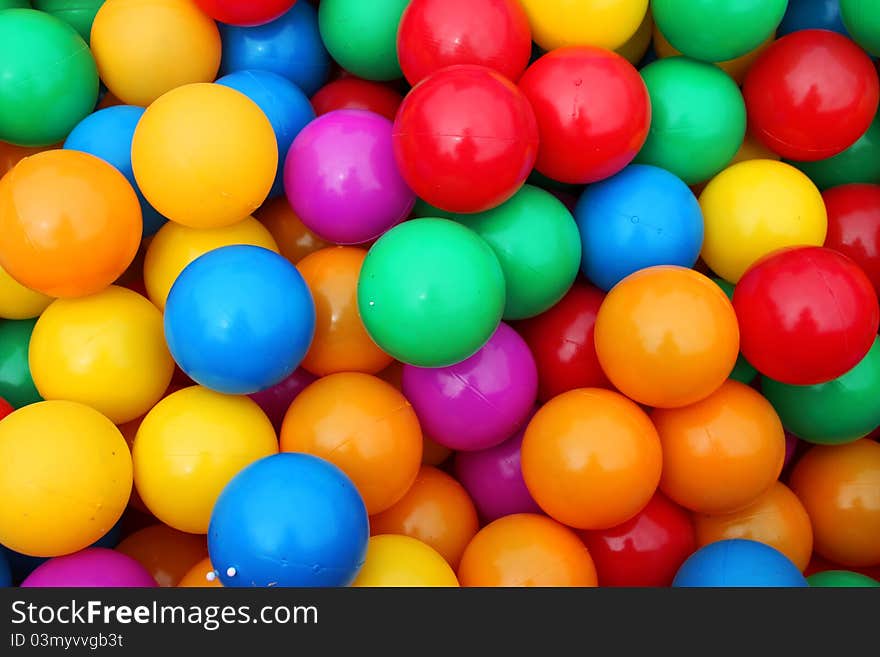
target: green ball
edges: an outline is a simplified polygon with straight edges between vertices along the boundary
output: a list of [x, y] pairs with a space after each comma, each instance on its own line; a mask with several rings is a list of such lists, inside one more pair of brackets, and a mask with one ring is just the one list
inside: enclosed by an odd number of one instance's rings
[[62, 21], [43, 12], [27, 9], [12, 9], [0, 13], [0, 140], [23, 146], [45, 146], [61, 142], [76, 125], [94, 109], [98, 96], [99, 84], [96, 64], [87, 45], [74, 29]]
[[[729, 378], [747, 385], [751, 384], [757, 376], [757, 371], [740, 352], [732, 372], [729, 376]], [[729, 282], [720, 278], [716, 277], [712, 279], [724, 292], [732, 302], [735, 286]]]
[[840, 0], [840, 11], [844, 24], [853, 40], [874, 56], [880, 56], [880, 8], [876, 0]]
[[838, 155], [818, 161], [806, 162], [786, 161], [804, 173], [822, 190], [841, 185], [855, 183], [880, 184], [880, 114], [878, 114], [864, 135], [850, 147]]
[[675, 48], [687, 56], [707, 62], [721, 62], [740, 57], [757, 48], [775, 32], [787, 10], [788, 0], [652, 0], [651, 6], [654, 19], [660, 31]]
[[345, 69], [355, 75], [370, 80], [385, 81], [403, 77], [397, 54], [397, 30], [403, 12], [410, 0], [323, 0], [319, 7], [319, 27], [322, 39], [331, 56]]
[[641, 71], [651, 99], [652, 117], [649, 135], [635, 162], [654, 165], [672, 172], [690, 185], [701, 183], [716, 175], [730, 163], [742, 144], [746, 130], [746, 108], [740, 89], [730, 77], [716, 66], [683, 57], [671, 57], [653, 62]]
[[811, 443], [827, 445], [838, 445], [855, 441], [874, 430], [880, 423], [880, 337], [877, 338], [865, 357], [853, 369], [832, 381], [810, 386], [800, 386], [784, 384], [766, 377], [762, 377], [762, 392], [775, 408], [784, 426], [800, 438]]
[[0, 396], [17, 409], [28, 404], [43, 401], [36, 388], [30, 373], [28, 357], [30, 339], [37, 319], [0, 321]]
[[99, 9], [104, 4], [105, 0], [34, 0], [34, 8], [53, 15], [73, 27], [85, 41], [89, 43], [92, 24]]
[[0, 10], [15, 8], [31, 8], [31, 4], [29, 0], [0, 0]]
[[360, 315], [369, 334], [378, 346], [398, 360], [421, 367], [443, 367], [463, 361], [478, 351], [492, 336], [501, 321], [505, 302], [505, 283], [502, 268], [489, 245], [474, 232], [458, 223], [444, 219], [425, 218], [408, 221], [388, 231], [372, 246], [363, 264], [358, 283], [358, 304]]
[[832, 570], [815, 573], [807, 577], [808, 584], [812, 587], [854, 588], [859, 587], [880, 587], [880, 582], [868, 576], [856, 572], [841, 570]]

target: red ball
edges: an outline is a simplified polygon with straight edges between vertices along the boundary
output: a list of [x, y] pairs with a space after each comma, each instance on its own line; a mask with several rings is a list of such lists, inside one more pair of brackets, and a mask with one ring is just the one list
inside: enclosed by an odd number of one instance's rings
[[195, 0], [196, 4], [210, 17], [222, 23], [239, 26], [256, 26], [270, 22], [278, 18], [292, 8], [297, 0]]
[[772, 44], [758, 57], [746, 77], [743, 88], [749, 119], [750, 132], [776, 153], [791, 160], [811, 161], [829, 158], [847, 149], [867, 131], [877, 111], [880, 94], [877, 72], [869, 56], [853, 42], [838, 33], [824, 30], [804, 30], [788, 34]]
[[475, 213], [497, 207], [518, 191], [533, 168], [538, 148], [538, 132], [533, 111], [525, 97], [514, 84], [498, 73], [482, 66], [460, 65], [442, 69], [416, 85], [405, 98], [398, 112], [393, 131], [393, 143], [396, 162], [405, 180], [421, 199], [445, 211], [459, 213]]
[[581, 532], [581, 536], [588, 549], [596, 567], [600, 586], [639, 587], [665, 587], [670, 585], [679, 567], [696, 549], [695, 531], [689, 513], [657, 492], [645, 508], [631, 519], [611, 529]]
[[866, 355], [876, 336], [880, 319], [877, 296], [867, 276], [851, 259], [831, 249], [820, 247], [796, 247], [778, 251], [760, 260], [748, 269], [735, 288], [733, 303], [740, 326], [742, 355], [761, 373], [783, 383], [798, 385], [813, 385], [837, 378], [851, 369]]
[[594, 332], [596, 317], [605, 294], [594, 286], [578, 281], [558, 303], [543, 314], [517, 324], [516, 329], [526, 341], [535, 359], [539, 378], [539, 398], [543, 403], [564, 392], [578, 388], [600, 387], [613, 388], [599, 364], [594, 343]]
[[880, 186], [865, 184], [849, 184], [824, 191], [823, 195], [828, 215], [828, 230], [825, 245], [850, 257], [861, 267], [873, 284], [876, 293], [880, 296]]
[[531, 54], [531, 34], [527, 15], [517, 0], [413, 0], [404, 12], [398, 29], [397, 46], [398, 57], [405, 77], [413, 85], [442, 68], [458, 64], [475, 64], [489, 67], [514, 81], [518, 80], [528, 65]]
[[592, 183], [612, 176], [628, 165], [635, 157], [647, 138], [651, 120], [651, 106], [647, 89], [637, 70], [625, 59], [616, 53], [595, 47], [566, 47], [547, 53], [531, 65], [520, 80], [520, 88], [532, 104], [537, 119], [541, 143], [536, 166], [539, 172], [557, 181], [576, 184]]
[[0, 396], [0, 421], [5, 417], [13, 412], [14, 408], [4, 399]]
[[311, 99], [312, 106], [318, 116], [340, 109], [354, 109], [370, 111], [385, 117], [393, 121], [404, 97], [383, 83], [364, 80], [351, 76], [340, 78], [329, 83], [316, 92]]

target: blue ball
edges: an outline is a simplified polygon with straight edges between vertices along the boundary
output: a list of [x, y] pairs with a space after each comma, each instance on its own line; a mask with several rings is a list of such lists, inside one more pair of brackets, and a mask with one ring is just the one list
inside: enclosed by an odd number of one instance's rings
[[369, 523], [365, 504], [350, 479], [336, 466], [316, 456], [299, 453], [282, 453], [263, 458], [245, 468], [232, 479], [219, 496], [213, 510], [208, 531], [208, 546], [210, 558], [224, 586], [332, 587], [350, 585], [364, 563], [369, 535]]
[[840, 13], [839, 0], [790, 0], [784, 16], [777, 30], [777, 38], [797, 31], [811, 29], [823, 29], [837, 32], [845, 36], [849, 36], [848, 32], [845, 27]]
[[283, 179], [284, 161], [294, 139], [309, 122], [315, 119], [315, 112], [308, 98], [293, 82], [271, 71], [236, 71], [217, 80], [217, 83], [234, 89], [246, 95], [262, 109], [272, 125], [278, 145], [279, 157], [279, 166], [275, 181], [268, 197], [277, 197], [284, 193]]
[[143, 235], [148, 236], [154, 234], [168, 220], [149, 204], [137, 186], [132, 167], [131, 146], [136, 126], [146, 109], [140, 107], [121, 105], [100, 110], [86, 117], [72, 131], [65, 142], [64, 148], [89, 153], [109, 163], [122, 173], [133, 187], [139, 199], [143, 216]]
[[242, 27], [219, 24], [222, 42], [221, 74], [225, 75], [232, 72], [246, 70], [263, 70], [276, 73], [292, 81], [304, 92], [310, 96], [325, 84], [329, 76], [331, 59], [319, 34], [317, 11], [308, 2], [297, 2], [286, 14], [269, 23], [254, 27]]
[[171, 354], [183, 371], [196, 382], [221, 393], [234, 394], [250, 394], [268, 388], [285, 379], [296, 369], [309, 347], [315, 329], [315, 308], [309, 289], [296, 267], [276, 253], [258, 246], [236, 245], [218, 248], [203, 255], [188, 265], [177, 278], [167, 298], [164, 318], [165, 334]]
[[809, 585], [801, 572], [787, 557], [777, 550], [765, 544], [754, 541], [741, 539], [731, 539], [709, 544], [699, 549], [684, 562], [675, 576], [673, 583], [673, 587], [805, 587]]
[[7, 553], [6, 549], [0, 546], [0, 588], [3, 588], [12, 586], [12, 572], [6, 554]]
[[585, 275], [598, 287], [607, 291], [627, 276], [643, 268], [658, 265], [678, 265], [691, 268], [698, 259], [703, 240], [703, 218], [699, 204], [690, 189], [681, 179], [661, 168], [641, 164], [631, 165], [612, 177], [587, 187], [578, 202], [575, 211], [583, 248], [581, 268]]

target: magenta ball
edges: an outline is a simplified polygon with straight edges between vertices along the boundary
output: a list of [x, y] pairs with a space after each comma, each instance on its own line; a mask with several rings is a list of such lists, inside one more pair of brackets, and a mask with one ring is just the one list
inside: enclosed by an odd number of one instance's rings
[[440, 444], [454, 450], [479, 450], [494, 446], [505, 440], [521, 426], [531, 410], [537, 396], [537, 371], [534, 359], [525, 341], [510, 327], [502, 322], [489, 341], [474, 355], [458, 364], [441, 368], [421, 368], [407, 365], [403, 367], [402, 391], [414, 408], [424, 431]]
[[498, 445], [484, 450], [457, 453], [454, 462], [455, 476], [468, 492], [483, 520], [489, 522], [508, 515], [522, 513], [543, 513], [526, 488], [521, 469], [521, 447], [525, 430], [523, 428], [510, 438]]
[[415, 196], [403, 180], [393, 157], [392, 142], [392, 123], [383, 116], [363, 110], [338, 110], [327, 113], [308, 124], [296, 137], [287, 155], [284, 171], [285, 190], [290, 205], [306, 226], [324, 240], [340, 244], [358, 244], [374, 239], [407, 217], [415, 203]]
[[81, 551], [68, 555], [50, 559], [39, 566], [24, 580], [21, 586], [31, 588], [72, 587], [81, 588], [156, 587], [157, 583], [146, 569], [134, 559], [124, 554], [105, 548], [88, 548]]
[[307, 386], [316, 380], [315, 376], [302, 368], [298, 368], [289, 376], [279, 383], [265, 390], [248, 395], [252, 400], [257, 403], [268, 417], [277, 431], [279, 431], [284, 417], [291, 403]]

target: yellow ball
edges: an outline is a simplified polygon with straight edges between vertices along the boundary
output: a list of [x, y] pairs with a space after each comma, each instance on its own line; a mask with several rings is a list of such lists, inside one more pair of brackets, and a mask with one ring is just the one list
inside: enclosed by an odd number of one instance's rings
[[704, 215], [705, 233], [702, 256], [707, 265], [717, 274], [731, 283], [736, 283], [750, 266], [761, 257], [781, 248], [800, 245], [822, 246], [827, 230], [827, 214], [821, 193], [807, 176], [790, 165], [778, 161], [759, 159], [741, 162], [727, 168], [710, 181], [700, 196], [700, 204]]
[[34, 556], [49, 557], [68, 554], [87, 547], [107, 533], [119, 519], [127, 505], [132, 487], [132, 464], [129, 450], [121, 434], [111, 421], [96, 411], [79, 403], [64, 401], [46, 401], [23, 407], [0, 421], [0, 518], [0, 543], [15, 551]]
[[135, 486], [143, 502], [158, 519], [175, 529], [192, 533], [206, 533], [214, 504], [221, 491], [234, 476], [250, 463], [278, 452], [277, 438], [272, 424], [257, 404], [247, 397], [224, 395], [200, 386], [193, 386], [173, 393], [161, 401], [146, 415], [135, 436], [133, 452]]
[[566, 46], [583, 45], [593, 45], [613, 50], [622, 46], [634, 35], [642, 23], [648, 8], [648, 0], [520, 0], [528, 16], [534, 41], [542, 48], [547, 51]]
[[166, 299], [175, 280], [187, 265], [207, 252], [224, 246], [235, 245], [251, 245], [264, 247], [277, 253], [279, 249], [269, 230], [253, 217], [248, 217], [241, 221], [224, 227], [198, 229], [171, 222], [166, 223], [154, 236], [146, 252], [144, 263], [144, 281], [149, 297], [160, 309], [164, 309]]
[[91, 47], [101, 78], [111, 92], [124, 103], [145, 107], [167, 92], [179, 86], [197, 82], [212, 82], [217, 75], [221, 58], [221, 40], [216, 23], [201, 11], [192, 0], [107, 0], [100, 8], [92, 24]]
[[0, 266], [0, 318], [17, 320], [34, 318], [40, 315], [52, 301], [52, 298], [25, 287], [12, 278], [4, 269]]
[[440, 554], [423, 542], [408, 536], [390, 534], [374, 536], [369, 539], [366, 560], [352, 586], [359, 587], [458, 587], [459, 583], [453, 570]]
[[174, 363], [165, 342], [162, 316], [158, 309], [144, 297], [126, 288], [112, 286], [101, 292], [87, 297], [55, 300], [37, 320], [30, 342], [29, 351], [30, 371], [38, 391], [44, 399], [75, 401], [90, 406], [117, 424], [125, 423], [143, 415], [159, 401], [170, 383], [174, 370]]
[[161, 214], [178, 223], [195, 228], [226, 226], [243, 220], [261, 205], [273, 185], [278, 164], [277, 142], [269, 120], [256, 104], [238, 91], [218, 84], [191, 84], [173, 90], [162, 96], [148, 108], [138, 124], [132, 143], [132, 163], [136, 180], [145, 197]]

